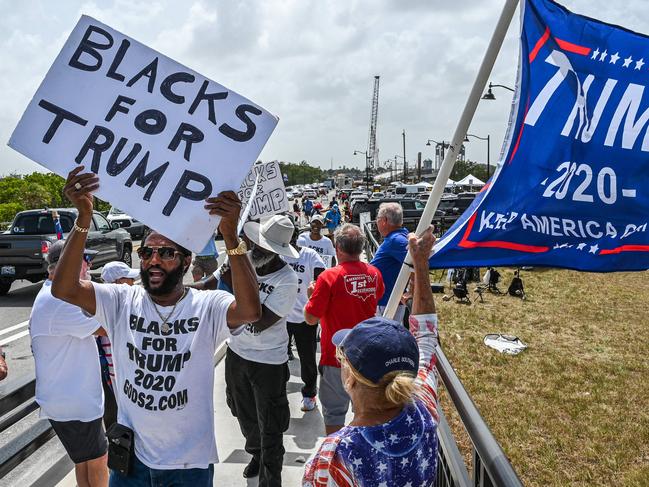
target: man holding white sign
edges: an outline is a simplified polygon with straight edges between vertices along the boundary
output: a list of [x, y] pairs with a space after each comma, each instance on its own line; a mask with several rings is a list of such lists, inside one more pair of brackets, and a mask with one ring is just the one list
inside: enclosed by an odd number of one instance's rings
[[213, 401], [213, 355], [216, 348], [229, 334], [228, 329], [260, 319], [261, 310], [255, 273], [246, 255], [245, 243], [239, 242], [236, 231], [241, 203], [232, 191], [207, 200], [205, 207], [210, 214], [222, 217], [219, 227], [229, 256], [234, 296], [221, 291], [200, 291], [183, 287], [182, 278], [191, 264], [191, 252], [160, 233], [152, 232], [145, 237], [138, 252], [143, 287], [93, 283], [79, 280], [79, 269], [93, 210], [92, 193], [99, 188], [99, 179], [92, 173], [81, 174], [83, 166], [70, 171], [64, 193], [78, 210], [78, 217], [59, 262], [52, 288], [53, 295], [79, 307], [95, 317], [106, 330], [113, 346], [119, 424], [122, 434], [132, 437], [132, 451], [123, 455], [127, 460], [132, 453], [132, 463], [119, 463], [109, 448], [110, 486], [145, 485], [212, 485], [213, 465], [218, 459], [214, 434]]

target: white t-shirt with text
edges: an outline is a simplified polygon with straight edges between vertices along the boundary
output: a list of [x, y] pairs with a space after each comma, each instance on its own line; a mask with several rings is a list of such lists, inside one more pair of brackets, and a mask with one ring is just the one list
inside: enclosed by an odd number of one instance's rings
[[298, 281], [297, 275], [288, 264], [277, 271], [263, 276], [257, 275], [260, 303], [281, 318], [265, 330], [259, 331], [249, 324], [234, 331], [228, 346], [239, 356], [250, 361], [269, 364], [282, 364], [288, 362], [288, 334], [286, 324], [286, 318], [293, 308], [297, 297]]
[[298, 246], [311, 248], [317, 252], [323, 259], [328, 268], [332, 266], [333, 259], [336, 255], [335, 248], [331, 240], [325, 236], [318, 240], [313, 240], [310, 236], [310, 232], [303, 232], [298, 238], [296, 242]]
[[40, 417], [60, 421], [93, 421], [103, 416], [103, 393], [99, 355], [95, 339], [92, 334], [102, 327], [95, 318], [88, 317], [80, 308], [54, 297], [51, 292], [52, 280], [46, 280], [36, 298], [33, 305], [29, 322], [29, 331], [33, 356], [35, 361], [36, 393], [35, 398], [40, 407]]
[[[188, 289], [186, 296], [179, 302], [168, 322], [169, 329], [164, 332], [161, 320], [148, 294], [142, 287], [114, 284], [94, 284], [97, 305], [96, 318], [106, 329], [113, 347], [113, 360], [116, 372], [115, 390], [118, 406], [118, 422], [135, 430], [135, 454], [148, 467], [156, 469], [174, 469], [207, 468], [210, 464], [218, 462], [214, 431], [213, 402], [213, 389], [214, 373], [213, 357], [216, 347], [230, 335], [227, 325], [227, 311], [234, 298], [231, 294], [221, 291], [202, 291]], [[164, 307], [156, 306], [163, 318], [171, 313], [173, 306]]]
[[293, 323], [301, 323], [305, 321], [304, 316], [304, 308], [308, 300], [307, 292], [307, 288], [314, 278], [314, 269], [319, 268], [325, 269], [326, 266], [323, 260], [315, 250], [304, 246], [300, 250], [300, 256], [297, 258], [281, 256], [293, 269], [298, 277], [298, 292], [296, 301], [293, 308], [287, 317], [287, 321]]

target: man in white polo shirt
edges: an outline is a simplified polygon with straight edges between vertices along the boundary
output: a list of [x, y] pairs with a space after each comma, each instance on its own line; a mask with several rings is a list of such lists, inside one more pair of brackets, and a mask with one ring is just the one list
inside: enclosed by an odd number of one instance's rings
[[[81, 486], [106, 486], [108, 481], [108, 470], [106, 464], [107, 443], [102, 425], [104, 405], [99, 355], [93, 335], [102, 327], [97, 320], [84, 314], [80, 308], [52, 296], [52, 281], [65, 241], [60, 239], [51, 246], [48, 255], [48, 277], [33, 304], [29, 327], [33, 355], [35, 363], [36, 389], [36, 401], [41, 408], [40, 417], [48, 419], [75, 466], [76, 483]], [[90, 262], [96, 251], [85, 249], [79, 279], [89, 281], [88, 271]]]

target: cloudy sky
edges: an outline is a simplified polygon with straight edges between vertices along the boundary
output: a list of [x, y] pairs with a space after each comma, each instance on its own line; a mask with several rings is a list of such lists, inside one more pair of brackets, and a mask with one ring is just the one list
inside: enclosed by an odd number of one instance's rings
[[[377, 139], [381, 162], [402, 153], [402, 129], [406, 131], [407, 159], [414, 161], [419, 150], [426, 159], [434, 153], [425, 144], [427, 139], [448, 140], [453, 132], [504, 0], [277, 0], [205, 1], [124, 0], [85, 2], [38, 0], [0, 0], [0, 175], [44, 169], [6, 146], [12, 130], [81, 14], [88, 14], [254, 101], [280, 117], [280, 123], [260, 156], [262, 160], [307, 161], [325, 168], [349, 165], [364, 166], [364, 157], [351, 155], [355, 149], [366, 150], [374, 74], [381, 76]], [[563, 4], [574, 11], [649, 34], [646, 0], [564, 0]], [[497, 160], [509, 112], [511, 93], [499, 89], [496, 101], [481, 101], [469, 132], [492, 138], [491, 161]], [[517, 13], [490, 79], [495, 83], [513, 86], [518, 56], [518, 17]], [[481, 161], [486, 160], [486, 143], [475, 140], [467, 145], [467, 157]]]

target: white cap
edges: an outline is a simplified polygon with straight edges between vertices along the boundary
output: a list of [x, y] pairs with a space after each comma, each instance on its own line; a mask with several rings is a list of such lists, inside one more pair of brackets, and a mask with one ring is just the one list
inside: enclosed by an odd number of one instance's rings
[[102, 280], [106, 283], [112, 283], [121, 278], [136, 279], [140, 274], [139, 270], [130, 268], [128, 265], [120, 261], [113, 261], [115, 262], [110, 262], [105, 265], [102, 270], [101, 275]]

